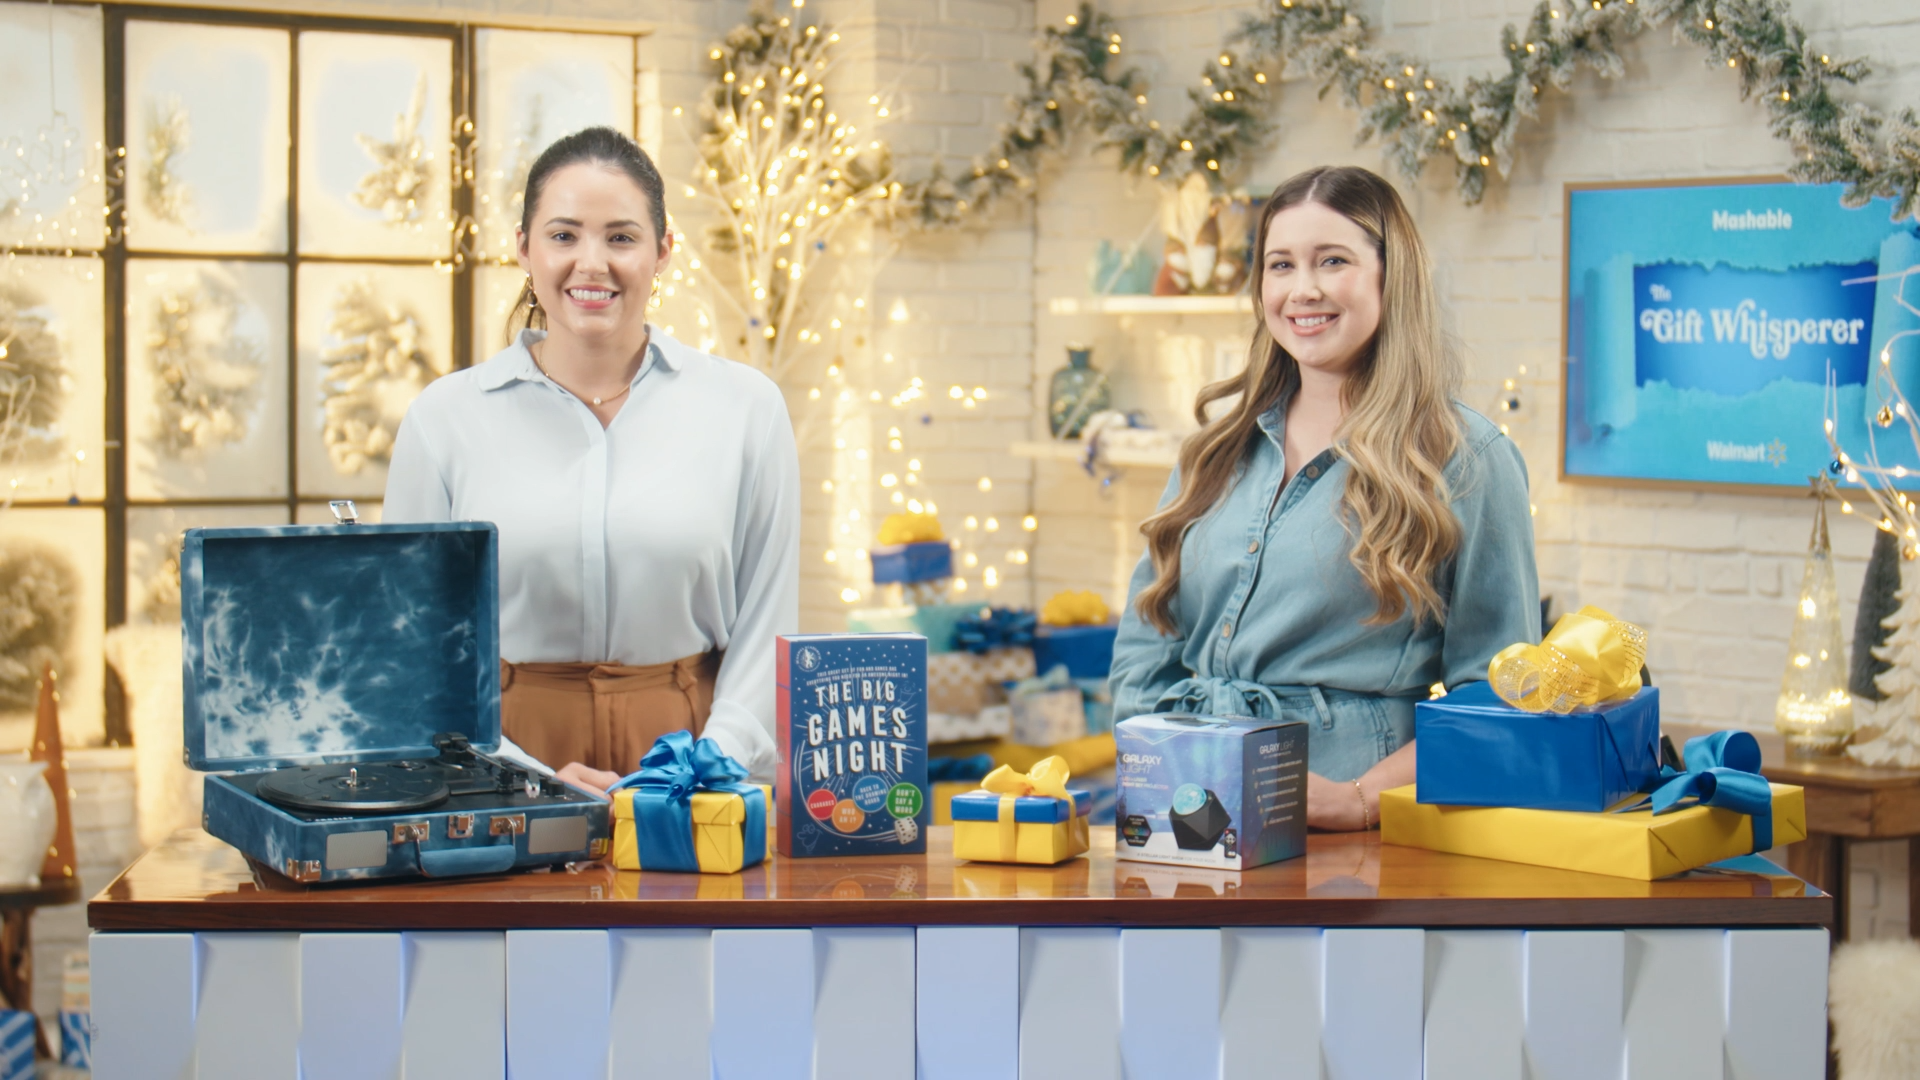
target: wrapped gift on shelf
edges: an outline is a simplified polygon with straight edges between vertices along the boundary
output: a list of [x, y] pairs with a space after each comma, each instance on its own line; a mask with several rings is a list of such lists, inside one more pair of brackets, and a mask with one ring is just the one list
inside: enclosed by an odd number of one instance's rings
[[1382, 792], [1380, 806], [1382, 841], [1390, 844], [1644, 880], [1657, 879], [1716, 862], [1806, 839], [1805, 804], [1801, 787], [1768, 783], [1758, 775], [1760, 749], [1751, 733], [1726, 731], [1690, 740], [1684, 753], [1688, 771], [1662, 770], [1666, 780], [1646, 801], [1647, 807], [1606, 814], [1504, 807], [1439, 806], [1418, 801], [1413, 785]]
[[1467, 683], [1441, 698], [1416, 703], [1416, 784], [1420, 803], [1466, 806], [1490, 806], [1599, 812], [1650, 789], [1659, 778], [1659, 691], [1644, 687], [1625, 700], [1581, 708], [1565, 714], [1527, 712], [1503, 702], [1486, 682]]
[[962, 620], [978, 616], [982, 609], [980, 604], [935, 603], [931, 604], [905, 604], [894, 606], [857, 609], [849, 613], [848, 630], [852, 633], [916, 633], [928, 638], [928, 654], [936, 655], [953, 651], [955, 647], [955, 629]]
[[929, 582], [952, 577], [952, 548], [948, 542], [941, 540], [906, 544], [876, 545], [868, 551], [874, 584]]
[[1006, 703], [1005, 684], [1035, 675], [1033, 652], [1026, 646], [988, 649], [983, 652], [959, 651], [928, 656], [928, 707], [931, 711], [972, 716], [990, 705]]
[[1089, 734], [1082, 693], [1061, 667], [1044, 674], [1015, 683], [1008, 691], [1013, 742], [1042, 746], [1069, 741]]
[[37, 1022], [33, 1013], [22, 1010], [0, 1009], [0, 1080], [35, 1080], [35, 1050]]
[[949, 743], [1008, 737], [1012, 731], [1012, 710], [1007, 704], [989, 705], [974, 714], [930, 712], [928, 716], [929, 744]]
[[1012, 739], [1021, 744], [1046, 746], [1083, 737], [1088, 733], [1087, 717], [1081, 692], [1076, 686], [1024, 694], [1015, 693], [1010, 696]]
[[956, 858], [977, 861], [1052, 865], [1085, 853], [1089, 847], [1088, 813], [1091, 801], [1087, 792], [1066, 788], [1070, 774], [1065, 759], [1050, 756], [1024, 774], [1002, 765], [981, 781], [980, 789], [953, 797], [950, 809], [954, 823], [953, 851]]
[[707, 738], [695, 742], [689, 731], [663, 735], [641, 760], [640, 770], [618, 782], [609, 793], [615, 821], [613, 851], [615, 869], [730, 874], [765, 860], [771, 798], [767, 788], [745, 782], [748, 772]]
[[1110, 671], [1117, 626], [1106, 603], [1095, 593], [1084, 591], [1065, 591], [1054, 595], [1043, 605], [1033, 643], [1038, 672], [1047, 673], [1057, 666], [1065, 666], [1074, 679], [1105, 679]]

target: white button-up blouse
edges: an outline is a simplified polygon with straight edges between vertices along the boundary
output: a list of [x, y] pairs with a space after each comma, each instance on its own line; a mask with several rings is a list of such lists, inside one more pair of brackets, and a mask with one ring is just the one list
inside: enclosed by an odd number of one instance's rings
[[491, 521], [499, 528], [502, 656], [512, 662], [602, 662], [649, 666], [718, 649], [725, 652], [705, 733], [760, 779], [775, 774], [774, 637], [797, 631], [800, 501], [797, 450], [784, 398], [775, 383], [754, 368], [695, 351], [656, 329], [625, 404], [604, 429], [587, 405], [544, 376], [528, 349], [545, 334], [531, 330], [483, 364], [438, 378], [413, 402], [397, 435], [383, 508], [385, 522]]

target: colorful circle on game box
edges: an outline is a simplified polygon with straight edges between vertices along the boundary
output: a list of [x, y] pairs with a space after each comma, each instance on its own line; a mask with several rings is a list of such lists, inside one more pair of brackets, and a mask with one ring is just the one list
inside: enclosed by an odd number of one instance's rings
[[1196, 784], [1184, 784], [1176, 789], [1172, 802], [1172, 812], [1180, 814], [1191, 814], [1206, 804], [1206, 791]]
[[807, 795], [806, 804], [809, 814], [817, 820], [824, 821], [829, 819], [833, 815], [836, 801], [833, 793], [825, 788], [816, 790]]
[[920, 788], [910, 783], [903, 783], [894, 784], [887, 797], [887, 806], [889, 813], [896, 818], [916, 818], [921, 811], [923, 804], [923, 796]]
[[843, 799], [834, 805], [832, 813], [832, 821], [835, 828], [844, 833], [855, 833], [862, 827], [866, 819], [866, 813], [851, 799]]
[[852, 800], [865, 813], [869, 814], [877, 812], [887, 803], [888, 787], [885, 781], [879, 776], [869, 775], [861, 778], [854, 784], [851, 795]]

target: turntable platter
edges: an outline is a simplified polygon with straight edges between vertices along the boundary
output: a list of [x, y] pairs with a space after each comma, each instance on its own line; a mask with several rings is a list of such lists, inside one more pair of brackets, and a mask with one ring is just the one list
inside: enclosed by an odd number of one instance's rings
[[401, 813], [429, 808], [449, 798], [449, 788], [436, 771], [402, 768], [388, 764], [297, 766], [278, 770], [261, 779], [256, 789], [259, 796], [278, 805], [311, 812], [348, 814], [380, 812]]

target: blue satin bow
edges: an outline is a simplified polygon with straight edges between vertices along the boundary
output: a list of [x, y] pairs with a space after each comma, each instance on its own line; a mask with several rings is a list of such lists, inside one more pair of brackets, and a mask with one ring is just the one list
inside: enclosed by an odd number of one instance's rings
[[1279, 697], [1272, 689], [1260, 683], [1221, 676], [1191, 677], [1177, 682], [1160, 696], [1155, 711], [1188, 713], [1194, 715], [1220, 717], [1244, 717], [1258, 719], [1278, 719], [1281, 708]]
[[955, 624], [954, 642], [957, 647], [978, 654], [1000, 647], [1029, 646], [1033, 643], [1037, 616], [1032, 612], [994, 606], [982, 614], [961, 619]]
[[1655, 816], [1694, 805], [1702, 805], [1727, 809], [1751, 816], [1754, 852], [1763, 852], [1773, 847], [1772, 800], [1769, 783], [1759, 774], [1761, 754], [1756, 738], [1746, 731], [1721, 731], [1687, 740], [1683, 756], [1687, 770], [1682, 772], [1665, 765], [1660, 772], [1663, 782], [1649, 797], [1633, 805], [1632, 810], [1650, 805]]
[[692, 872], [700, 870], [693, 840], [690, 799], [696, 789], [741, 795], [746, 812], [743, 836], [743, 868], [765, 860], [766, 804], [763, 789], [745, 782], [749, 771], [725, 753], [710, 739], [694, 740], [690, 732], [678, 731], [661, 736], [641, 759], [638, 770], [615, 783], [608, 792], [633, 787], [633, 815], [639, 860], [644, 869]]

